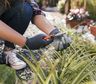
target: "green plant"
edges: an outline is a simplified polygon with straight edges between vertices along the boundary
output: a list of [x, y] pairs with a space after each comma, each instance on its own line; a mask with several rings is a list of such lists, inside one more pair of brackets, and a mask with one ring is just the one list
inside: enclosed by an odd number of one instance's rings
[[96, 8], [96, 1], [94, 0], [86, 0], [87, 2], [86, 1], [87, 4], [86, 9], [89, 11], [90, 15], [91, 18], [94, 19], [96, 18], [96, 10], [95, 12]]
[[79, 36], [74, 36], [73, 34], [73, 40], [74, 38], [73, 42], [69, 48], [65, 50], [60, 52], [56, 52], [55, 50], [51, 50], [52, 48], [52, 46], [51, 45], [51, 49], [46, 50], [44, 51], [43, 49], [44, 54], [43, 55], [45, 56], [41, 56], [40, 62], [36, 60], [31, 52], [29, 53], [32, 55], [34, 62], [34, 63], [31, 62], [27, 59], [23, 57], [23, 53], [22, 56], [26, 62], [27, 62], [31, 69], [35, 74], [33, 82], [33, 84], [36, 84], [37, 81], [39, 84], [85, 84], [85, 82], [87, 83], [89, 81], [96, 81], [96, 49], [95, 44], [91, 44], [91, 43], [87, 41], [83, 41], [82, 38], [77, 37]]
[[80, 0], [79, 2], [79, 6], [82, 6], [83, 5], [85, 9], [89, 11], [90, 16], [92, 19], [96, 18], [96, 10], [95, 12], [96, 5], [96, 1], [94, 0]]
[[65, 0], [60, 0], [58, 3], [57, 7], [58, 7], [61, 13], [68, 13], [71, 8], [77, 8], [75, 7], [79, 8], [83, 6], [85, 9], [89, 11], [90, 16], [92, 19], [96, 18], [96, 10], [95, 12], [96, 4], [96, 0], [69, 0], [63, 1]]
[[[40, 61], [37, 61], [34, 57], [33, 53], [30, 50], [30, 55], [31, 55], [34, 61], [30, 61], [26, 58], [25, 58], [23, 53], [21, 53], [21, 55], [30, 67], [30, 68], [35, 75], [34, 76], [32, 80], [32, 84], [36, 84], [38, 81], [38, 84], [94, 84], [96, 81], [96, 45], [91, 43], [87, 41], [82, 41], [84, 40], [80, 37], [75, 35], [73, 35], [73, 41], [70, 47], [63, 51], [58, 52], [52, 49], [52, 46], [49, 47], [47, 51], [46, 49], [40, 50], [44, 52], [43, 53], [41, 57]], [[5, 66], [6, 65], [0, 65], [0, 83], [5, 84], [14, 84], [17, 80], [17, 84], [23, 84], [23, 82], [21, 82], [21, 80], [18, 81], [14, 71], [10, 68]], [[24, 82], [24, 84], [28, 84], [26, 83]]]
[[65, 1], [64, 0], [60, 0], [57, 5], [58, 10], [62, 13], [64, 13], [64, 7]]
[[4, 65], [0, 65], [0, 84], [15, 84], [16, 80], [16, 75], [14, 70], [9, 67], [8, 67]]

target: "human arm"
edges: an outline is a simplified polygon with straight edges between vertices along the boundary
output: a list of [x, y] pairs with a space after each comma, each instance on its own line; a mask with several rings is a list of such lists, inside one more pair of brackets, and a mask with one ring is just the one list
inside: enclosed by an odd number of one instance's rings
[[34, 24], [42, 31], [48, 35], [49, 35], [51, 31], [55, 29], [55, 28], [48, 20], [47, 18], [46, 20], [46, 17], [42, 15], [36, 15], [34, 18]]
[[0, 20], [0, 39], [2, 39], [13, 43], [18, 45], [22, 47], [25, 45], [26, 39], [26, 38], [14, 30], [6, 24]]
[[[38, 14], [36, 13], [32, 13], [35, 14], [33, 19], [32, 20], [33, 23], [42, 31], [48, 35], [48, 38], [52, 39], [53, 39], [52, 45], [54, 46], [56, 50], [61, 50], [65, 49], [70, 46], [71, 40], [71, 39], [67, 34], [63, 33], [60, 32], [59, 29], [52, 25], [48, 20], [49, 19], [45, 19], [47, 18], [43, 15], [42, 16], [42, 12], [40, 15], [40, 11]], [[37, 11], [38, 7], [34, 12], [36, 11], [37, 13], [38, 10]], [[52, 35], [52, 38], [51, 37]]]
[[[66, 34], [58, 34], [58, 33], [62, 33], [47, 20], [46, 17], [44, 16], [44, 14], [42, 14], [42, 11], [38, 8], [38, 5], [35, 3], [30, 4], [32, 5], [33, 8], [33, 17], [32, 17], [32, 23], [34, 23], [39, 29], [48, 35], [48, 38], [49, 38], [53, 40], [53, 42], [55, 42], [55, 44], [59, 46], [59, 50], [61, 50], [68, 47], [69, 46], [71, 40], [69, 41], [69, 36], [67, 36]], [[52, 36], [52, 38], [50, 36]], [[58, 50], [57, 48], [56, 50]], [[58, 37], [60, 37], [58, 38]], [[63, 46], [61, 47], [61, 46]], [[65, 46], [67, 46], [65, 47]], [[61, 48], [63, 48], [61, 49]], [[58, 34], [58, 35], [57, 35]], [[62, 40], [63, 39], [63, 40]], [[65, 41], [64, 40], [65, 40]], [[56, 41], [56, 42], [55, 41]], [[54, 43], [53, 43], [54, 44]], [[57, 44], [58, 43], [58, 44]]]
[[33, 49], [32, 50], [41, 48], [47, 45], [53, 41], [51, 40], [46, 40], [42, 39], [47, 35], [41, 34], [40, 34], [30, 38], [27, 38], [23, 36], [19, 33], [14, 30], [6, 24], [4, 22], [0, 21], [0, 39], [2, 39], [10, 42], [20, 46], [20, 47], [25, 48], [26, 48], [26, 45], [29, 49]]
[[[53, 39], [53, 42], [51, 44], [54, 46], [55, 50], [59, 51], [65, 49], [70, 46], [70, 44], [72, 40], [67, 34], [60, 32], [58, 28], [54, 27], [44, 16], [40, 15], [36, 15], [34, 18], [34, 24], [41, 30], [47, 34], [50, 39]], [[38, 22], [38, 20], [39, 20], [39, 21]]]

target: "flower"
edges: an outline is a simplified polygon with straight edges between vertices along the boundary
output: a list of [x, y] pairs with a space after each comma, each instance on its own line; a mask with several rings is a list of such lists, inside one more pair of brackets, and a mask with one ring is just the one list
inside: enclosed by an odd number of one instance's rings
[[70, 20], [76, 19], [77, 20], [81, 20], [89, 16], [89, 12], [87, 11], [83, 8], [73, 8], [75, 9], [70, 9], [70, 11], [67, 16], [67, 19]]

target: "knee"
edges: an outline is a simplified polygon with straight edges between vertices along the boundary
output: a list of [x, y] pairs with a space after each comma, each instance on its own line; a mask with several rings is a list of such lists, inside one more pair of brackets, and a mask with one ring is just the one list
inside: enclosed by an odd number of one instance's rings
[[33, 11], [33, 9], [29, 3], [25, 2], [23, 3], [18, 3], [14, 4], [13, 10], [17, 13], [16, 14], [20, 16], [20, 17], [24, 16], [22, 17], [28, 17], [26, 18], [31, 17], [32, 17]]
[[28, 15], [32, 14], [30, 15], [32, 15], [33, 13], [33, 9], [31, 5], [29, 3], [25, 2], [23, 5], [23, 12]]

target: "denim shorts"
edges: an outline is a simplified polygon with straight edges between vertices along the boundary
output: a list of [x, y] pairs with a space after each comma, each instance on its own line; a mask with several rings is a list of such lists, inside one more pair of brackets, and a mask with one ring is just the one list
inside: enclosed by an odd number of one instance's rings
[[[0, 18], [0, 20], [1, 20], [13, 29], [23, 35], [27, 28], [29, 24], [29, 22], [33, 19], [32, 15], [33, 17], [33, 7], [28, 3], [27, 2], [21, 3], [16, 2], [13, 6], [8, 9]], [[13, 48], [15, 48], [13, 43], [11, 43], [7, 41], [5, 41], [5, 46]]]

